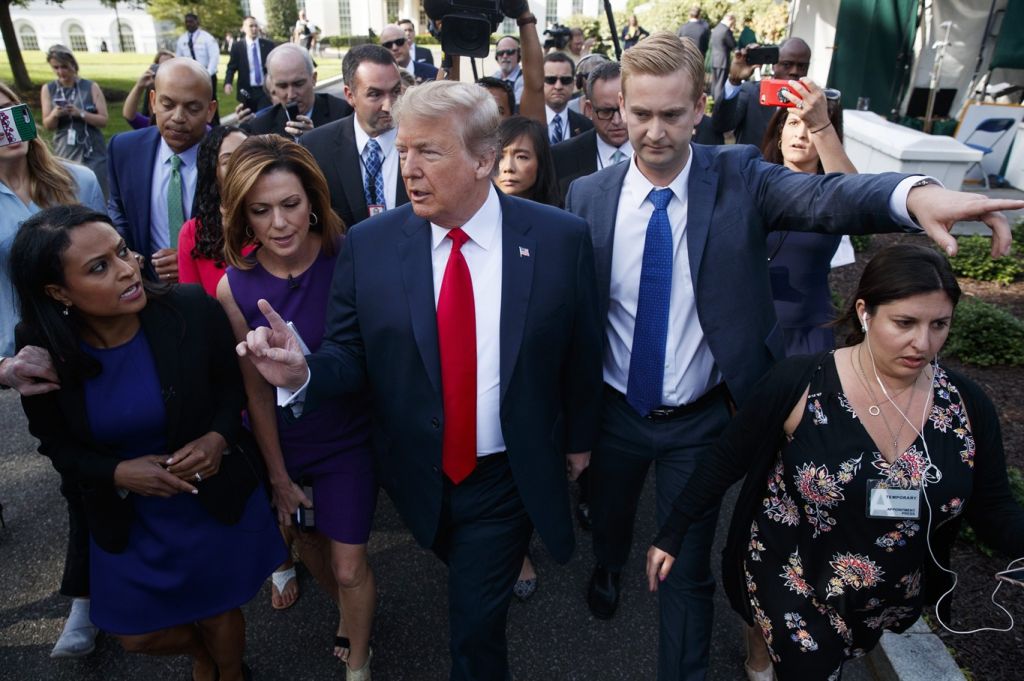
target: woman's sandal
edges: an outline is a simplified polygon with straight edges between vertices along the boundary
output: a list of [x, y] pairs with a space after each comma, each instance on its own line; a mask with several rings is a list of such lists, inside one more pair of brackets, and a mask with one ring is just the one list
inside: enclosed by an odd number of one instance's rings
[[[273, 572], [271, 576], [272, 585], [271, 600], [272, 607], [277, 610], [283, 610], [292, 606], [298, 599], [299, 594], [296, 570], [294, 565], [287, 569]], [[290, 602], [287, 602], [287, 597], [285, 594], [289, 584], [293, 584], [294, 594]]]

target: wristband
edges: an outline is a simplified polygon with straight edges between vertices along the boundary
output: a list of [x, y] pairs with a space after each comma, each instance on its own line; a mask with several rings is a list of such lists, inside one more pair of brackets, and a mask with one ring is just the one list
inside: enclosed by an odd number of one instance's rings
[[537, 20], [536, 16], [532, 14], [527, 14], [529, 15], [519, 17], [517, 20], [517, 25], [521, 28], [531, 24], [537, 25]]
[[820, 132], [826, 129], [832, 125], [831, 121], [830, 120], [827, 124], [815, 130], [810, 131], [810, 134], [815, 134]]

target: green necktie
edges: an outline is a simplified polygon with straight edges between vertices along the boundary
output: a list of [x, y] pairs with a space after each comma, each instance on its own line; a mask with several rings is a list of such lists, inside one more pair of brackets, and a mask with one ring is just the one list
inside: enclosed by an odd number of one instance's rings
[[177, 155], [170, 157], [171, 174], [167, 192], [167, 204], [168, 226], [171, 248], [177, 248], [179, 232], [185, 220], [183, 206], [183, 187], [180, 169], [183, 160]]

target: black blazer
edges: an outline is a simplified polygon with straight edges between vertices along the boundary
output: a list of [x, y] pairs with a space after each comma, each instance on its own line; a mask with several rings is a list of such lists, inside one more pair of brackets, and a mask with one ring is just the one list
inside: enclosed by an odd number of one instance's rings
[[[234, 451], [224, 456], [218, 474], [195, 484], [199, 490], [199, 500], [212, 517], [229, 525], [238, 521], [259, 479], [259, 453], [252, 438], [241, 424], [241, 412], [245, 404], [245, 394], [234, 346], [234, 336], [219, 304], [196, 285], [182, 285], [150, 300], [140, 314], [142, 327], [154, 357], [166, 409], [166, 437], [168, 454], [210, 431], [217, 431]], [[53, 466], [67, 479], [75, 481], [81, 489], [90, 533], [101, 548], [118, 553], [126, 547], [134, 510], [130, 495], [123, 500], [113, 485], [114, 469], [123, 459], [94, 439], [88, 424], [83, 381], [59, 360], [55, 362], [62, 389], [42, 395], [21, 398], [32, 435], [40, 440], [39, 452], [51, 459]], [[48, 348], [47, 340], [36, 330], [20, 324], [17, 331], [18, 347], [30, 344]]]
[[427, 63], [434, 67], [435, 64], [434, 57], [430, 49], [423, 47], [414, 45], [413, 47], [414, 51], [411, 58], [414, 62], [422, 62]]
[[555, 170], [563, 203], [566, 197], [569, 186], [574, 179], [597, 172], [597, 130], [591, 129], [579, 135], [557, 144], [551, 148]]
[[[316, 93], [312, 119], [315, 129], [352, 114], [353, 110], [350, 104], [344, 99], [325, 93]], [[288, 121], [285, 109], [281, 104], [277, 104], [269, 109], [242, 124], [242, 128], [251, 134], [265, 134], [274, 133], [286, 136], [285, 125]], [[311, 132], [305, 133], [302, 137], [308, 136]]]
[[[356, 144], [354, 127], [356, 123], [354, 114], [304, 134], [299, 138], [299, 143], [311, 152], [327, 180], [331, 196], [331, 204], [348, 228], [368, 218], [369, 212], [365, 198], [360, 160]], [[393, 208], [408, 203], [408, 198], [400, 172], [396, 178], [396, 205], [388, 208]]]
[[[502, 248], [500, 322], [500, 422], [512, 474], [520, 497], [537, 531], [556, 561], [567, 562], [574, 544], [565, 471], [565, 453], [591, 450], [599, 414], [602, 331], [598, 316], [593, 253], [585, 222], [558, 209], [498, 193], [502, 214], [500, 233]], [[442, 469], [443, 403], [432, 268], [430, 224], [407, 205], [386, 212], [352, 228], [341, 248], [333, 280], [323, 345], [309, 359], [311, 378], [304, 405], [307, 410], [335, 395], [364, 391], [373, 410], [378, 478], [420, 545], [432, 547], [442, 523], [443, 474]]]
[[571, 109], [566, 108], [570, 137], [574, 137], [594, 128], [592, 121], [585, 116]]
[[[262, 85], [257, 86], [253, 85], [249, 68], [249, 59], [246, 50], [246, 40], [242, 38], [234, 41], [232, 46], [224, 80], [225, 83], [232, 83], [236, 72], [238, 77], [235, 93], [237, 101], [242, 101], [240, 90], [244, 88], [251, 92], [256, 87], [262, 89]], [[275, 43], [265, 38], [258, 38], [257, 42], [264, 74], [267, 72], [265, 66], [267, 55], [275, 47]]]

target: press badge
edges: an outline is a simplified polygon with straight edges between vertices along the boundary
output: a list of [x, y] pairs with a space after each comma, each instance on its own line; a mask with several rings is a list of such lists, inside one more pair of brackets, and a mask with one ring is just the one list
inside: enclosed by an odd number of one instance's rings
[[368, 212], [370, 217], [378, 215], [385, 211], [385, 207], [381, 205], [376, 204], [372, 204], [368, 206]]
[[867, 516], [871, 518], [884, 519], [904, 519], [911, 520], [920, 518], [920, 489], [889, 488], [883, 480], [868, 480]]
[[67, 133], [66, 138], [66, 143], [70, 146], [75, 146], [77, 141], [77, 132], [74, 127], [70, 127]]

